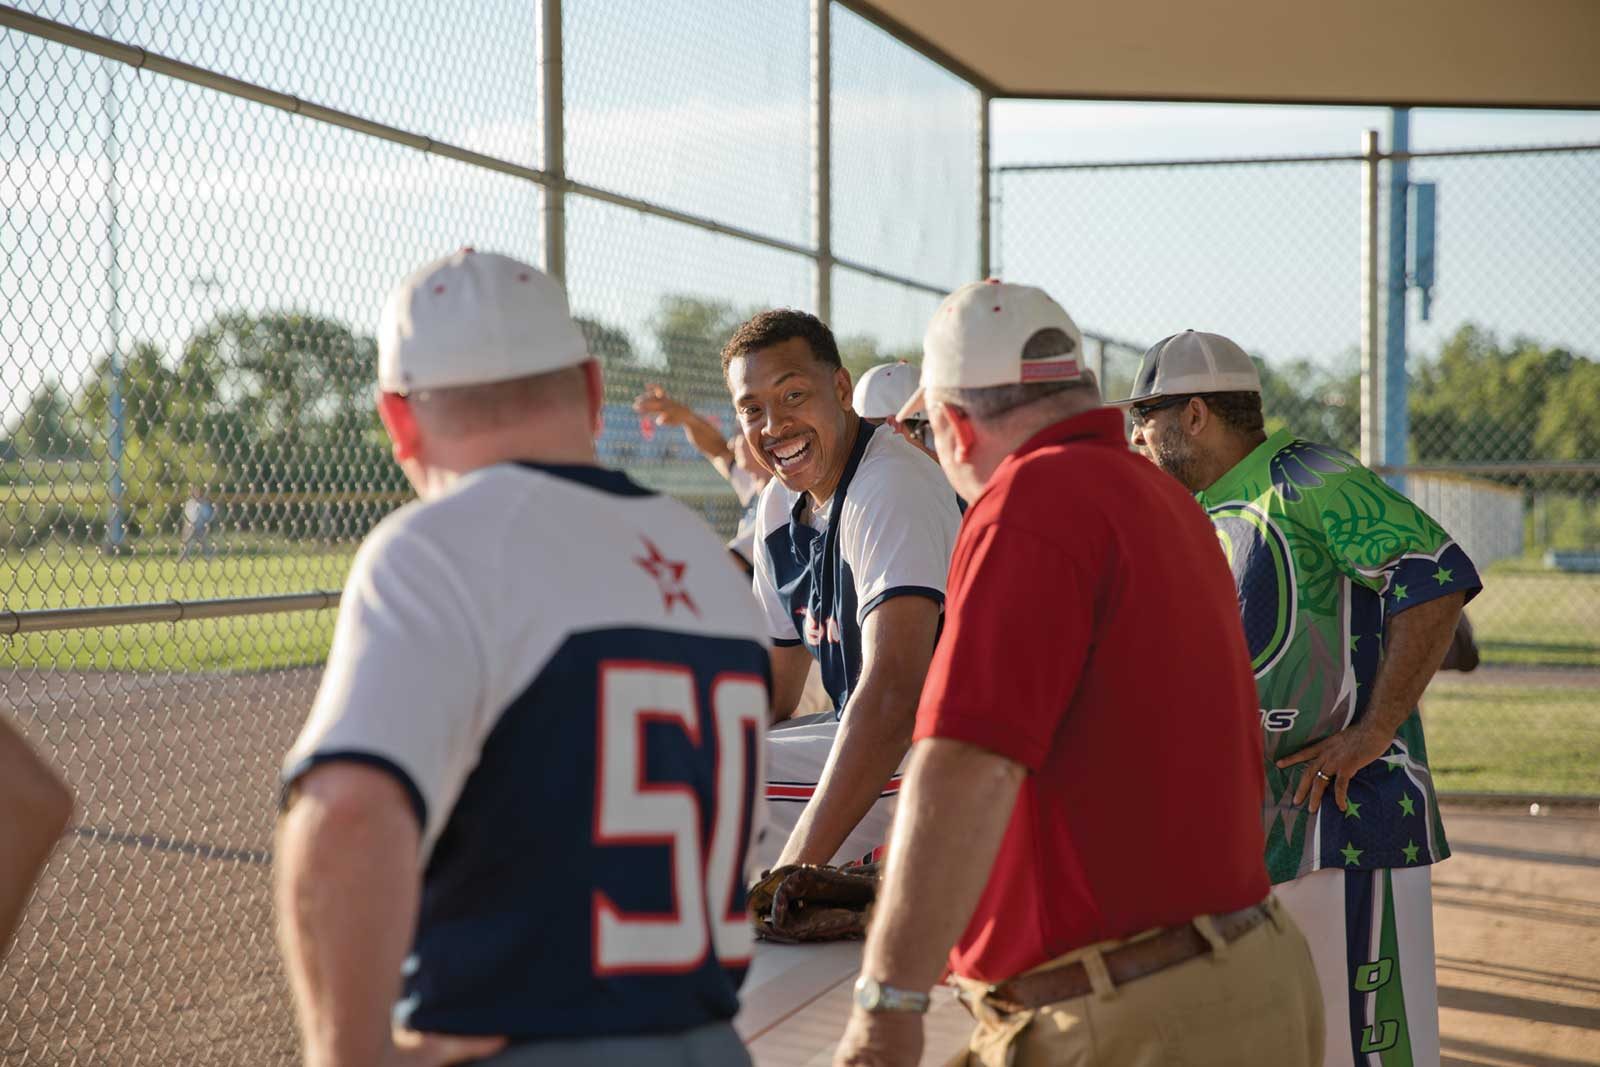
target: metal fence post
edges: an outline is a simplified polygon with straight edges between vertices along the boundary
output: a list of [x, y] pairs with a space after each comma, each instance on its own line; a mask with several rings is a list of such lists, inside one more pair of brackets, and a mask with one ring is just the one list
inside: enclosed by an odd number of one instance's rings
[[990, 97], [988, 93], [980, 91], [978, 121], [978, 230], [978, 277], [985, 278], [992, 276], [991, 261], [991, 178]]
[[[1408, 382], [1406, 362], [1407, 294], [1406, 262], [1407, 258], [1408, 164], [1405, 154], [1409, 151], [1409, 109], [1397, 108], [1391, 110], [1390, 184], [1385, 352], [1383, 382], [1383, 429], [1381, 463], [1388, 468], [1404, 467], [1408, 460]], [[1399, 491], [1405, 492], [1405, 476], [1391, 473], [1386, 480]]]
[[544, 207], [544, 266], [547, 273], [565, 284], [565, 227], [564, 106], [562, 56], [562, 0], [541, 0], [543, 13], [541, 44], [543, 71], [543, 151], [542, 168], [549, 176], [549, 182], [543, 187]]
[[[106, 185], [107, 245], [107, 283], [109, 294], [106, 332], [108, 337], [108, 492], [110, 498], [107, 519], [106, 546], [109, 551], [121, 552], [125, 541], [123, 464], [125, 415], [122, 392], [122, 360], [120, 352], [122, 321], [120, 298], [122, 279], [119, 259], [121, 238], [119, 214], [120, 188], [120, 143], [117, 125], [119, 106], [115, 85], [119, 72], [115, 64], [106, 62], [106, 88], [103, 100], [106, 122], [107, 181]], [[107, 3], [101, 10], [101, 31], [111, 37], [116, 31], [116, 14]]]
[[811, 192], [815, 254], [814, 313], [826, 323], [832, 318], [831, 172], [831, 0], [811, 0], [811, 37], [812, 183]]
[[1362, 136], [1362, 267], [1361, 306], [1360, 459], [1363, 464], [1374, 467], [1379, 461], [1380, 424], [1381, 420], [1379, 356], [1378, 243], [1379, 151], [1377, 130], [1366, 130]]

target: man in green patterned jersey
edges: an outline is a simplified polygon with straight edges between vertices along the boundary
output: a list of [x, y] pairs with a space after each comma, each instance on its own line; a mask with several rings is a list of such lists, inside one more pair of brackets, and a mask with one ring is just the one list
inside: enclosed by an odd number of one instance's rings
[[1192, 491], [1210, 515], [1233, 571], [1260, 700], [1266, 762], [1266, 863], [1278, 895], [1307, 934], [1325, 995], [1328, 1066], [1438, 1064], [1439, 1060], [1429, 866], [1448, 856], [1416, 703], [1449, 646], [1461, 608], [1482, 586], [1468, 555], [1428, 515], [1343, 450], [1264, 430], [1258, 370], [1245, 352], [1224, 336], [1186, 331], [1163, 340], [1145, 354], [1129, 400], [1134, 444]]

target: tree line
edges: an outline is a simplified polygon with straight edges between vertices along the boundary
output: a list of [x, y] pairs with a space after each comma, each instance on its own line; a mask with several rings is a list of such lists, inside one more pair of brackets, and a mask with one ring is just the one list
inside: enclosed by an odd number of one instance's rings
[[[142, 341], [125, 354], [119, 376], [124, 414], [124, 506], [133, 526], [171, 527], [191, 486], [202, 486], [219, 502], [249, 502], [257, 523], [281, 528], [304, 523], [306, 509], [321, 500], [401, 498], [406, 490], [374, 411], [375, 339], [331, 318], [301, 312], [232, 310], [218, 314], [172, 353]], [[1520, 336], [1506, 341], [1474, 325], [1464, 325], [1434, 353], [1413, 361], [1411, 463], [1514, 463], [1600, 459], [1600, 362]], [[22, 486], [76, 484], [77, 512], [65, 508], [47, 522], [87, 538], [100, 535], [105, 507], [113, 363], [102, 357], [71, 393], [55, 380], [38, 386], [0, 449], [0, 470], [16, 498]], [[718, 357], [723, 342], [752, 309], [676, 293], [664, 296], [648, 322], [648, 352], [625, 328], [590, 317], [578, 321], [606, 372], [608, 405], [625, 405], [650, 382], [661, 381], [693, 406], [709, 412], [728, 408]], [[1268, 417], [1302, 435], [1355, 450], [1359, 431], [1359, 373], [1352, 355], [1341, 361], [1260, 362]], [[1508, 472], [1491, 476], [1507, 484], [1588, 494], [1591, 499], [1600, 479], [1587, 475]], [[841, 353], [853, 375], [886, 358], [918, 358], [917, 351], [887, 351], [869, 335], [840, 338]]]

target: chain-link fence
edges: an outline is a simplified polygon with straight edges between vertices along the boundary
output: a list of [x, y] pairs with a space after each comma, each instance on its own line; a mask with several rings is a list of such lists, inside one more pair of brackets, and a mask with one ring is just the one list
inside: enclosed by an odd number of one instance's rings
[[[1411, 184], [1434, 183], [1435, 283], [1424, 297], [1415, 252], [1426, 247], [1424, 212], [1410, 202], [1406, 306], [1385, 297], [1393, 158], [1384, 155], [1377, 209], [1380, 310], [1405, 317], [1409, 427], [1403, 453], [1383, 468], [1458, 539], [1484, 570], [1485, 590], [1467, 610], [1483, 659], [1476, 672], [1439, 674], [1424, 701], [1433, 770], [1445, 792], [1600, 795], [1600, 292], [1600, 145], [1559, 148], [1468, 150], [1404, 155]], [[997, 168], [995, 261], [1009, 278], [1045, 285], [1087, 326], [1146, 342], [1189, 327], [1230, 335], [1261, 360], [1267, 422], [1356, 453], [1362, 441], [1363, 157], [1019, 166]], [[1108, 395], [1124, 395], [1138, 356], [1117, 354], [1107, 360]]]
[[0, 700], [77, 792], [77, 825], [44, 878], [29, 922], [0, 973], [0, 1060], [8, 1064], [290, 1063], [297, 1044], [273, 940], [268, 879], [278, 763], [309, 706], [329, 641], [336, 593], [361, 535], [408, 496], [372, 410], [375, 318], [387, 289], [413, 266], [464, 244], [507, 252], [565, 274], [573, 307], [608, 375], [602, 459], [689, 501], [726, 532], [738, 519], [735, 496], [678, 432], [640, 420], [630, 400], [651, 381], [733, 430], [717, 354], [734, 323], [761, 306], [799, 305], [830, 315], [855, 367], [914, 348], [938, 295], [978, 275], [980, 93], [883, 32], [828, 0], [703, 0], [688, 6], [593, 0], [253, 4], [142, 0], [37, 0], [0, 8], [0, 386], [0, 569], [5, 575]]

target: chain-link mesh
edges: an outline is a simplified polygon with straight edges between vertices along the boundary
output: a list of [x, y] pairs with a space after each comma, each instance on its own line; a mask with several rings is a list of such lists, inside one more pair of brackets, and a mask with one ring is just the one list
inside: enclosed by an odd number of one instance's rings
[[[1265, 404], [1271, 416], [1300, 425], [1307, 418], [1320, 423], [1324, 398], [1304, 381], [1357, 374], [1361, 324], [1359, 280], [1361, 189], [1359, 163], [1317, 163], [1288, 167], [1267, 165], [1002, 171], [997, 184], [1000, 200], [997, 257], [1006, 278], [1040, 284], [1057, 297], [1085, 329], [1146, 344], [1186, 328], [1221, 333], [1261, 356], [1294, 388], [1274, 391], [1278, 377], [1267, 376]], [[1111, 386], [1130, 387], [1137, 356], [1123, 377], [1121, 363], [1113, 357]], [[1331, 434], [1342, 447], [1355, 449], [1357, 421]], [[1108, 398], [1129, 395], [1119, 388], [1107, 388]], [[1321, 425], [1300, 432], [1329, 435]]]
[[[1474, 673], [1437, 675], [1424, 702], [1433, 772], [1444, 791], [1600, 795], [1600, 313], [1593, 282], [1600, 274], [1600, 150], [1412, 158], [1409, 180], [1437, 182], [1436, 278], [1426, 323], [1420, 319], [1422, 295], [1412, 288], [1406, 310], [1390, 308], [1386, 290], [1391, 168], [1379, 168], [1379, 307], [1408, 316], [1409, 432], [1406, 454], [1391, 474], [1462, 543], [1484, 571], [1485, 590], [1467, 610], [1484, 663]], [[1362, 165], [1359, 161], [999, 169], [996, 254], [1008, 278], [1042, 284], [1063, 301], [1085, 328], [1144, 342], [1190, 327], [1230, 335], [1260, 359], [1268, 425], [1356, 451], [1361, 427]], [[1106, 357], [1107, 395], [1124, 397], [1137, 359]]]
[[810, 56], [808, 5], [790, 0], [700, 0], [690, 5], [608, 0], [563, 0], [567, 171], [576, 180], [794, 242], [810, 241]]
[[1413, 291], [1409, 301], [1411, 371], [1409, 461], [1423, 471], [1407, 478], [1413, 496], [1432, 495], [1451, 516], [1463, 544], [1496, 561], [1488, 570], [1484, 591], [1468, 610], [1489, 669], [1475, 675], [1440, 675], [1426, 705], [1444, 732], [1436, 744], [1455, 788], [1487, 791], [1600, 793], [1600, 297], [1593, 284], [1600, 274], [1600, 150], [1551, 154], [1413, 159], [1409, 179], [1437, 183], [1438, 274], [1427, 323], [1420, 321], [1421, 296]]
[[833, 14], [832, 143], [833, 251], [841, 258], [951, 288], [976, 276], [978, 245], [971, 237], [978, 230], [978, 91], [861, 18], [835, 5]]
[[943, 295], [886, 281], [843, 268], [833, 270], [833, 323], [844, 360], [854, 375], [876, 363], [891, 359], [920, 361], [922, 336]]
[[675, 494], [697, 508], [722, 534], [730, 536], [741, 514], [737, 499], [679, 429], [658, 426], [634, 413], [631, 402], [649, 383], [658, 383], [731, 435], [736, 426], [720, 366], [720, 348], [737, 324], [761, 307], [809, 305], [815, 265], [809, 258], [774, 250], [582, 198], [567, 199], [569, 284], [573, 309], [605, 367], [607, 383], [601, 454], [604, 461], [628, 470], [644, 483]]
[[[227, 93], [10, 28], [0, 30], [0, 349], [0, 569], [7, 611], [218, 600], [338, 589], [361, 536], [409, 495], [372, 410], [375, 318], [386, 290], [411, 267], [466, 243], [541, 261], [548, 197], [529, 168], [545, 168], [543, 16], [539, 3], [499, 0], [464, 7], [391, 0], [354, 5], [35, 0], [22, 11], [355, 117], [339, 126], [265, 104], [248, 86]], [[307, 711], [332, 632], [331, 610], [24, 633], [0, 645], [0, 698], [22, 729], [75, 788], [78, 812], [0, 977], [0, 1060], [8, 1064], [291, 1063], [297, 1046], [272, 932], [269, 874], [278, 763]], [[810, 12], [804, 0], [656, 5], [564, 0], [562, 22], [564, 171], [575, 183], [627, 197], [640, 211], [568, 190], [562, 201], [571, 303], [608, 375], [602, 459], [688, 501], [726, 534], [739, 517], [734, 494], [677, 431], [641, 421], [630, 402], [651, 381], [733, 430], [717, 352], [735, 323], [762, 306], [811, 306], [818, 288], [811, 189]], [[976, 271], [976, 92], [839, 8], [833, 12], [835, 246], [853, 262], [923, 284], [897, 284], [841, 267], [833, 272], [838, 334], [862, 361], [914, 351], [939, 287], [967, 281]], [[430, 140], [505, 161], [497, 170], [414, 149]], [[650, 204], [763, 236], [765, 244], [654, 214]], [[933, 175], [940, 184], [914, 205], [901, 198]], [[414, 138], [351, 128], [372, 120]]]

